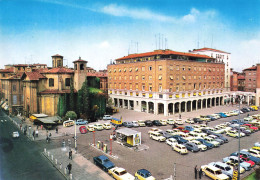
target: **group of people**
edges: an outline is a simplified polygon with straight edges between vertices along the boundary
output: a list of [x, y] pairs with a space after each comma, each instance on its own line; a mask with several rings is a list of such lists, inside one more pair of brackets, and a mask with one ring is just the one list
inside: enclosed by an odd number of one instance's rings
[[194, 169], [195, 175], [195, 179], [197, 179], [197, 174], [199, 174], [199, 179], [201, 179], [202, 175], [202, 169], [200, 167], [200, 171], [199, 169], [198, 171], [197, 164]]

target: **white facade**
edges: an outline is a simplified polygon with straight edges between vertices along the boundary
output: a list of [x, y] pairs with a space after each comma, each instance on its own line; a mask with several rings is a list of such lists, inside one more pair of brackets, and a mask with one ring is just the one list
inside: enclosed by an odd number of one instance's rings
[[231, 57], [231, 53], [225, 52], [220, 50], [208, 48], [202, 48], [200, 49], [195, 49], [188, 53], [199, 54], [207, 55], [209, 56], [217, 59], [218, 61], [226, 63], [225, 64], [225, 89], [226, 91], [230, 91], [230, 75]]

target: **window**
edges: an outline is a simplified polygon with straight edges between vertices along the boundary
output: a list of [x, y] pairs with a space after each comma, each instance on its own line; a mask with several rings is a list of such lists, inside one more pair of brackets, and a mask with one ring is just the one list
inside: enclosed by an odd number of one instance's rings
[[186, 77], [185, 76], [181, 77], [184, 79], [182, 80], [186, 80]]
[[114, 72], [116, 72], [116, 69], [114, 69]]
[[132, 80], [132, 76], [129, 76], [129, 79]]
[[132, 90], [132, 84], [130, 82], [129, 88], [130, 86], [130, 90]]
[[182, 70], [184, 71], [185, 70], [185, 66], [183, 66]]
[[126, 68], [124, 68], [124, 72], [126, 72]]
[[135, 87], [136, 90], [138, 90], [138, 84], [136, 84]]
[[116, 80], [116, 76], [114, 76], [114, 80]]
[[121, 72], [121, 69], [119, 69], [119, 72]]
[[135, 69], [136, 73], [138, 71], [138, 67], [136, 67]]
[[149, 66], [149, 71], [151, 71], [152, 70], [152, 66]]
[[179, 80], [179, 76], [176, 76], [176, 80]]
[[142, 85], [142, 91], [145, 91], [145, 85]]
[[117, 88], [117, 84], [115, 82], [114, 87], [116, 90]]
[[159, 85], [159, 92], [163, 91], [162, 90], [162, 85]]
[[132, 72], [132, 68], [129, 68], [129, 72]]
[[142, 79], [143, 80], [145, 80], [145, 76], [143, 74]]
[[5, 77], [5, 74], [2, 74], [2, 77]]
[[70, 78], [66, 78], [65, 81], [65, 86], [70, 86]]
[[163, 98], [163, 95], [161, 94], [159, 94], [159, 98]]
[[12, 88], [13, 92], [17, 91], [16, 90], [16, 85], [13, 85]]
[[196, 76], [194, 76], [194, 79], [196, 79]]
[[55, 79], [51, 78], [49, 80], [49, 87], [54, 87], [54, 80]]
[[138, 75], [136, 75], [136, 80], [138, 80]]
[[170, 65], [170, 70], [173, 70], [173, 65]]
[[152, 76], [149, 76], [149, 80], [152, 80]]
[[170, 75], [170, 80], [173, 80], [173, 75]]
[[124, 77], [125, 81], [127, 78], [125, 75]]
[[17, 95], [13, 95], [13, 105], [16, 105], [17, 103]]
[[119, 80], [121, 80], [121, 76], [119, 76]]
[[80, 64], [80, 70], [84, 70], [84, 64]]
[[160, 80], [162, 80], [162, 75], [159, 75], [158, 78]]
[[143, 71], [145, 71], [145, 67], [143, 65], [142, 70]]
[[176, 68], [176, 70], [179, 70], [179, 65], [177, 65]]
[[194, 68], [194, 71], [196, 71], [197, 67], [196, 69], [196, 65]]
[[158, 67], [159, 71], [163, 70], [162, 69], [162, 66], [160, 64]]

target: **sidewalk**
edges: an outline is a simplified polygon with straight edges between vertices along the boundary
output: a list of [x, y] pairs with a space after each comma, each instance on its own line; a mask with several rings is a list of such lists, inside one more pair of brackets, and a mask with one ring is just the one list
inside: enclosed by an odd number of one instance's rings
[[[70, 148], [66, 147], [65, 148], [47, 149], [43, 149], [42, 155], [44, 155], [53, 165], [60, 173], [64, 175], [65, 179], [82, 180], [82, 179], [101, 180], [108, 180], [112, 179], [108, 174], [96, 166], [90, 161], [85, 158], [80, 154], [76, 154], [76, 153], [72, 148], [72, 160], [69, 159], [69, 149]], [[27, 120], [24, 122], [21, 121], [21, 117], [13, 116], [15, 117], [9, 117], [18, 128], [20, 129], [21, 133], [23, 133], [23, 129], [26, 125], [27, 127], [27, 137], [31, 140], [33, 140], [32, 132], [37, 129], [37, 126], [33, 125], [32, 121]], [[35, 138], [35, 141], [40, 140], [44, 140], [46, 139], [47, 131], [43, 129], [42, 131], [39, 126], [38, 129], [39, 132], [38, 137]], [[47, 132], [52, 134], [51, 138], [59, 137], [64, 136], [64, 132], [62, 132], [56, 133], [55, 130], [51, 130]], [[72, 165], [71, 175], [68, 174], [68, 171], [65, 170], [67, 166], [70, 162]], [[29, 132], [28, 127], [31, 126], [31, 130]]]

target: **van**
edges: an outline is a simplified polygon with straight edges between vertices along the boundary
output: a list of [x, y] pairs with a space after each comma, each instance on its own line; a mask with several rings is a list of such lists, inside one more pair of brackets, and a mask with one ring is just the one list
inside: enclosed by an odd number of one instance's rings
[[110, 122], [112, 125], [116, 126], [120, 126], [121, 128], [122, 124], [122, 118], [118, 119], [113, 117]]
[[74, 121], [72, 120], [66, 120], [68, 121], [64, 121], [63, 124], [64, 127], [69, 127], [74, 125]]

